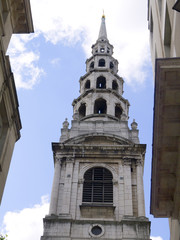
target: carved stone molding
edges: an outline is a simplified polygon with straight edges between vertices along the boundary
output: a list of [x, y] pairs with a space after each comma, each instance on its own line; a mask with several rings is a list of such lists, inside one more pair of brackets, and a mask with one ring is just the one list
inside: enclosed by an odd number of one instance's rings
[[66, 159], [66, 163], [74, 163], [74, 157], [72, 156], [67, 156]]
[[55, 159], [55, 163], [59, 162], [60, 165], [62, 161], [62, 158], [57, 156], [55, 156], [54, 159]]
[[84, 179], [80, 178], [82, 179], [78, 179], [78, 184], [83, 184], [84, 183]]
[[117, 185], [118, 183], [118, 181], [114, 179], [112, 180], [113, 184], [113, 185]]
[[143, 162], [142, 159], [137, 159], [136, 162], [136, 166], [143, 166]]
[[122, 160], [122, 165], [125, 166], [130, 166], [131, 164], [131, 158], [126, 158], [125, 156]]

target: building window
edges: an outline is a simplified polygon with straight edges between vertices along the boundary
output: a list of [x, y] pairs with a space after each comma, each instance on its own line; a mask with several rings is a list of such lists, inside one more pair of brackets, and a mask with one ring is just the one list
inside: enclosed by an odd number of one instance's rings
[[101, 67], [105, 67], [105, 60], [104, 59], [100, 59], [99, 62], [98, 66]]
[[96, 235], [100, 235], [102, 232], [102, 228], [101, 227], [97, 225], [98, 226], [94, 226], [91, 230], [92, 234], [98, 236]]
[[115, 117], [119, 118], [120, 120], [122, 113], [122, 109], [118, 103], [115, 107]]
[[169, 15], [167, 5], [166, 6], [166, 10], [165, 23], [164, 38], [164, 45], [165, 53], [166, 57], [170, 57], [170, 53], [171, 37], [171, 27]]
[[118, 85], [116, 80], [113, 80], [112, 85], [112, 89], [114, 90], [118, 90]]
[[80, 107], [79, 108], [79, 117], [80, 119], [84, 117], [85, 117], [86, 113], [86, 107], [85, 103], [82, 103]]
[[89, 89], [90, 87], [90, 80], [87, 80], [85, 84], [85, 89]]
[[104, 227], [102, 225], [98, 224], [94, 224], [90, 226], [89, 231], [89, 235], [94, 238], [98, 238], [99, 240], [99, 237], [103, 236], [105, 231], [104, 232]]
[[102, 76], [101, 76], [97, 78], [96, 87], [97, 88], [105, 89], [106, 87], [106, 78]]
[[94, 114], [106, 114], [107, 109], [106, 100], [105, 100], [101, 98], [99, 100], [98, 98], [95, 102], [94, 107]]
[[114, 67], [114, 66], [113, 62], [110, 62], [110, 69], [113, 69]]
[[86, 171], [84, 175], [83, 194], [83, 202], [94, 203], [113, 203], [113, 185], [112, 180], [113, 178], [111, 172], [105, 168], [99, 167], [94, 167], [96, 168], [92, 168]]
[[90, 67], [92, 70], [94, 67], [94, 62], [95, 61], [91, 62]]

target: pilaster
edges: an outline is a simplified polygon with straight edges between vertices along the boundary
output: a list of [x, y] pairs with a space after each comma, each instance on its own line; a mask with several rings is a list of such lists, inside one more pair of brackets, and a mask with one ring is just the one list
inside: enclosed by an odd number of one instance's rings
[[132, 198], [132, 192], [131, 175], [131, 159], [125, 158], [123, 160], [124, 176], [124, 203], [125, 215], [131, 215], [132, 217], [133, 213]]
[[139, 159], [139, 161], [138, 159], [136, 163], [137, 165], [137, 191], [138, 207], [138, 216], [145, 216], [145, 212], [144, 195], [143, 178], [143, 164], [141, 159]]
[[125, 213], [125, 209], [124, 204], [125, 204], [124, 193], [124, 167], [120, 161], [119, 166], [119, 196], [118, 200], [119, 198], [118, 207], [119, 209], [119, 213], [122, 217]]
[[57, 206], [58, 200], [59, 184], [60, 178], [61, 162], [61, 158], [57, 156], [55, 156], [54, 159], [55, 159], [54, 174], [53, 184], [52, 188], [51, 197], [49, 213], [50, 215], [53, 214], [57, 214]]
[[[82, 200], [83, 190], [83, 186], [84, 180], [80, 178], [78, 180], [78, 185], [77, 200], [77, 206], [83, 205], [82, 204]], [[80, 219], [81, 215], [80, 210], [78, 207], [76, 210], [76, 215], [77, 219]]]
[[72, 187], [71, 204], [70, 212], [72, 216], [72, 218], [75, 218], [76, 214], [77, 199], [78, 183], [79, 166], [79, 162], [77, 161], [75, 161], [74, 166], [73, 174]]
[[66, 160], [66, 169], [65, 173], [64, 188], [63, 196], [62, 209], [62, 214], [70, 214], [70, 205], [71, 195], [72, 179], [73, 168], [74, 162], [74, 158], [72, 157], [67, 157]]

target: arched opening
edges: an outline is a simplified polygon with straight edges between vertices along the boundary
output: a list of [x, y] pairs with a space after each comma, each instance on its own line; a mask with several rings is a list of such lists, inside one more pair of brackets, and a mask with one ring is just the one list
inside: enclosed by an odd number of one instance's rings
[[113, 203], [113, 181], [112, 183], [113, 178], [112, 173], [108, 170], [105, 168], [100, 167], [96, 167], [90, 169], [85, 172], [84, 176], [83, 193], [83, 197], [82, 202], [95, 203], [100, 203], [98, 202], [105, 203]]
[[91, 62], [90, 67], [92, 70], [94, 67], [94, 62], [95, 61]]
[[118, 90], [118, 85], [116, 80], [113, 80], [112, 85], [112, 89], [114, 90]]
[[105, 100], [101, 98], [99, 100], [98, 98], [95, 102], [94, 107], [94, 114], [106, 114], [107, 109], [106, 100]]
[[106, 78], [102, 76], [101, 76], [97, 78], [96, 87], [97, 88], [105, 89], [106, 87]]
[[86, 113], [86, 107], [85, 103], [82, 103], [80, 107], [79, 108], [78, 113], [79, 111], [79, 117], [80, 119], [84, 117], [85, 117]]
[[104, 59], [100, 59], [99, 62], [98, 66], [101, 67], [105, 67], [105, 60]]
[[85, 89], [89, 89], [90, 87], [90, 80], [87, 80], [85, 84]]
[[[101, 53], [104, 53], [105, 52], [105, 48], [103, 47], [101, 47], [100, 50]], [[102, 41], [104, 41], [103, 39]]]
[[114, 66], [113, 62], [110, 62], [110, 69], [113, 69], [114, 67]]
[[122, 109], [120, 105], [118, 103], [115, 107], [115, 117], [119, 118], [120, 120], [122, 113]]

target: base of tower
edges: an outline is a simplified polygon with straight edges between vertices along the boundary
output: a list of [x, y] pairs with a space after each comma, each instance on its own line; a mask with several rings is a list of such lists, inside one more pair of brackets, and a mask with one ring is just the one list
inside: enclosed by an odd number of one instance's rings
[[62, 216], [46, 216], [44, 219], [44, 234], [41, 238], [41, 240], [80, 240], [93, 239], [112, 240], [110, 239], [119, 240], [136, 240], [134, 239], [143, 240], [150, 240], [150, 221], [145, 217], [140, 217], [124, 216], [121, 221], [101, 220], [83, 219], [85, 220], [74, 220], [67, 218], [62, 218]]

